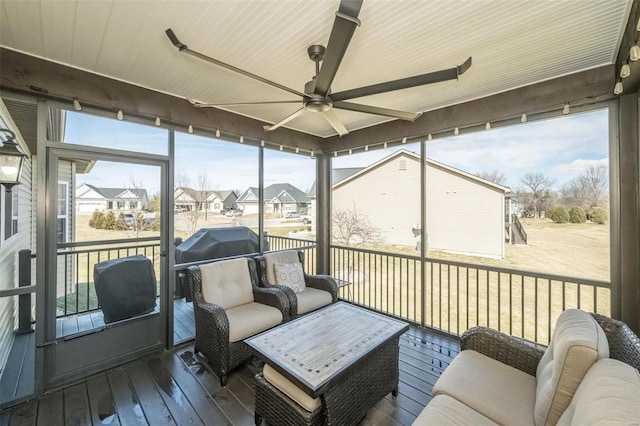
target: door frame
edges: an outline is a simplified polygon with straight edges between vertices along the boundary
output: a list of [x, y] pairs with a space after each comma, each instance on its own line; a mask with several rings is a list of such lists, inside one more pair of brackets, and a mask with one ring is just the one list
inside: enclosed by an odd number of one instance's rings
[[[169, 156], [158, 155], [45, 141], [45, 149], [38, 152], [43, 153], [38, 160], [37, 225], [45, 232], [39, 232], [37, 242], [37, 269], [39, 288], [37, 300], [37, 319], [38, 329], [36, 353], [37, 366], [36, 379], [38, 393], [161, 350], [172, 345], [172, 323], [173, 305], [170, 301], [174, 285], [172, 270], [173, 257], [170, 248], [169, 222], [173, 220], [170, 207], [169, 184], [171, 161]], [[60, 159], [100, 160], [160, 167], [161, 206], [160, 211], [160, 311], [97, 329], [83, 335], [75, 335], [65, 338], [56, 336], [56, 286], [44, 284], [56, 282], [57, 249], [56, 232], [56, 205], [58, 174], [58, 163]], [[157, 334], [149, 332], [157, 328]]]

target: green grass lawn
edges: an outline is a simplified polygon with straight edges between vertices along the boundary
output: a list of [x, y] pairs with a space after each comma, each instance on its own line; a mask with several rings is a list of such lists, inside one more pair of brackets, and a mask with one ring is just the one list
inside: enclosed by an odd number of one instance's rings
[[59, 310], [63, 312], [65, 311], [65, 297], [66, 299], [66, 313], [71, 314], [79, 312], [84, 312], [98, 308], [97, 296], [95, 291], [94, 282], [89, 283], [84, 283], [76, 286], [76, 292], [70, 293], [65, 296], [57, 297], [56, 305]]

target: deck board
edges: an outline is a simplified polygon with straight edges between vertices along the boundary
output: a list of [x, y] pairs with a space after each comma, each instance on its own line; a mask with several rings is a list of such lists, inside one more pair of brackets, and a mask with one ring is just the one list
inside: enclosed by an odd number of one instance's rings
[[[146, 425], [207, 424], [253, 425], [255, 397], [253, 391], [253, 377], [259, 369], [259, 363], [250, 362], [230, 374], [227, 387], [222, 388], [219, 379], [208, 366], [205, 359], [193, 353], [193, 342], [182, 345], [172, 350], [115, 368], [68, 387], [45, 395], [38, 399], [15, 406], [0, 415], [2, 425], [48, 425], [81, 422], [85, 424]], [[398, 385], [399, 394], [397, 398], [387, 395], [372, 408], [361, 422], [361, 426], [389, 426], [410, 425], [430, 400], [433, 385], [445, 367], [460, 350], [458, 340], [412, 326], [400, 339], [400, 381]]]

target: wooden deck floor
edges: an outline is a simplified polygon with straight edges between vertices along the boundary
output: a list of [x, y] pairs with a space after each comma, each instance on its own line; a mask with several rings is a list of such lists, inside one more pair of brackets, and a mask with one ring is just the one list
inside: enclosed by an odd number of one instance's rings
[[[0, 425], [5, 425], [122, 424], [177, 425], [196, 424], [219, 425], [253, 425], [254, 394], [252, 384], [258, 367], [250, 363], [230, 374], [227, 387], [221, 388], [218, 379], [199, 356], [194, 356], [192, 344], [186, 344], [164, 354], [140, 360], [95, 376], [76, 384], [14, 407], [0, 414]], [[432, 385], [459, 350], [459, 343], [455, 340], [420, 328], [412, 327], [400, 339], [400, 373], [399, 394], [397, 398], [388, 395], [369, 411], [361, 425], [410, 425], [431, 398]]]

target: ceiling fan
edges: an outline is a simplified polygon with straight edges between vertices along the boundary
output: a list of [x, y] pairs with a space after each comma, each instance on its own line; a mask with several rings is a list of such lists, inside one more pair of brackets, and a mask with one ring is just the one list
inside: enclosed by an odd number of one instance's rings
[[180, 42], [172, 30], [167, 28], [166, 33], [172, 43], [179, 51], [230, 70], [301, 97], [302, 99], [287, 101], [227, 103], [221, 104], [205, 104], [188, 99], [196, 108], [241, 105], [302, 103], [302, 107], [293, 113], [274, 124], [263, 126], [266, 131], [275, 130], [307, 111], [321, 113], [341, 137], [349, 132], [334, 112], [334, 108], [384, 116], [413, 122], [420, 114], [349, 102], [347, 100], [403, 89], [456, 79], [470, 68], [472, 61], [471, 57], [457, 67], [335, 93], [330, 93], [331, 86], [356, 28], [360, 23], [358, 16], [363, 0], [341, 0], [334, 22], [327, 46], [313, 45], [308, 48], [308, 55], [315, 64], [316, 75], [306, 84], [303, 92], [282, 85], [192, 50], [186, 45]]

